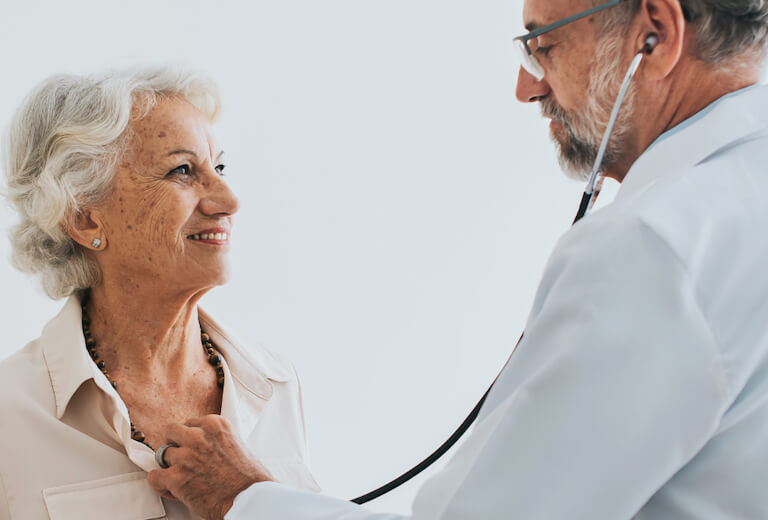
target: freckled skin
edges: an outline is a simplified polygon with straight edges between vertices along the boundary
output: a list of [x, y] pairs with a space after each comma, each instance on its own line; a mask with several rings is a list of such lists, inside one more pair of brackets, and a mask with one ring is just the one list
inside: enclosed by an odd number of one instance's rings
[[[233, 196], [222, 179], [215, 171], [211, 151], [219, 152], [209, 125], [204, 116], [188, 103], [181, 101], [166, 101], [160, 103], [143, 119], [135, 123], [132, 128], [134, 134], [115, 177], [116, 185], [111, 199], [104, 207], [104, 226], [109, 245], [100, 259], [104, 273], [113, 271], [153, 280], [164, 278], [176, 291], [198, 286], [203, 279], [210, 288], [225, 283], [229, 277], [228, 248], [202, 247], [186, 239], [187, 235], [218, 226], [220, 222], [214, 206]], [[190, 163], [199, 172], [187, 177], [178, 175], [169, 177], [168, 172], [183, 163]], [[198, 165], [188, 156], [168, 156], [169, 151], [189, 148], [203, 160]], [[146, 253], [151, 251], [155, 261], [149, 261]], [[161, 134], [166, 136], [161, 140], [155, 137]]]
[[[106, 201], [90, 211], [91, 227], [88, 232], [103, 237], [105, 246], [92, 254], [102, 270], [102, 282], [92, 288], [88, 310], [92, 323], [91, 328], [101, 356], [130, 412], [131, 420], [154, 448], [164, 444], [161, 434], [169, 424], [220, 411], [221, 397], [213, 367], [209, 364], [201, 344], [196, 302], [209, 290], [228, 281], [230, 275], [229, 246], [215, 246], [189, 240], [187, 236], [213, 228], [231, 229], [232, 217], [238, 208], [238, 201], [216, 168], [221, 164], [220, 151], [207, 118], [185, 100], [160, 99], [145, 117], [131, 123], [132, 134], [115, 174], [114, 188]], [[176, 170], [181, 165], [189, 165], [189, 176]], [[176, 150], [187, 150], [195, 154], [169, 154]]]

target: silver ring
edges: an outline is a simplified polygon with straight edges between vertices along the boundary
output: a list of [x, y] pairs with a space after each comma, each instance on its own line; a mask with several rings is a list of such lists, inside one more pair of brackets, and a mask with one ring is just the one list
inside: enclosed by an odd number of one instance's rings
[[168, 448], [173, 447], [175, 448], [179, 446], [174, 443], [170, 443], [162, 446], [156, 451], [155, 456], [155, 460], [160, 468], [167, 469], [171, 466], [165, 460], [165, 453]]

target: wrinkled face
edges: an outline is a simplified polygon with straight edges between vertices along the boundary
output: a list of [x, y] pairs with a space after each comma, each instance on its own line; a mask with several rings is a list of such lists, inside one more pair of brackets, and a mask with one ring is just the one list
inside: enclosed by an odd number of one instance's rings
[[[517, 93], [519, 99], [524, 102], [539, 102], [543, 116], [551, 120], [550, 129], [551, 135], [558, 148], [560, 164], [569, 177], [586, 180], [592, 168], [625, 72], [622, 33], [599, 34], [594, 15], [572, 23], [530, 41], [530, 49], [547, 74], [542, 81], [538, 81], [524, 70], [520, 70]], [[543, 26], [592, 7], [593, 3], [587, 1], [529, 0], [525, 2], [524, 17], [527, 30]], [[624, 138], [630, 128], [636, 89], [630, 88], [603, 162], [603, 168], [609, 167], [621, 152]]]
[[159, 291], [184, 292], [203, 290], [225, 283], [229, 277], [228, 253], [232, 230], [232, 218], [238, 207], [238, 201], [223, 178], [223, 155], [215, 140], [208, 119], [192, 105], [179, 98], [160, 99], [146, 116], [132, 123], [126, 150], [116, 171], [114, 187], [109, 200], [99, 209], [107, 247], [97, 255], [106, 283], [109, 276], [123, 277], [138, 288], [142, 284], [150, 284]]

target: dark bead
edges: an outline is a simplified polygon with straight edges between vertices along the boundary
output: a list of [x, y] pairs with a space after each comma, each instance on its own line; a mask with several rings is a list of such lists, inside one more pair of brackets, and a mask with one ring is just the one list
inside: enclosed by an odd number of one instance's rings
[[220, 387], [218, 388], [223, 388], [225, 379], [224, 376], [220, 376], [217, 380], [217, 385]]
[[116, 381], [112, 380], [111, 383], [112, 387], [115, 389], [117, 388], [117, 384]]
[[87, 338], [86, 339], [86, 347], [89, 348], [94, 348], [96, 347], [96, 343], [94, 339], [89, 337]]
[[132, 439], [142, 443], [145, 441], [145, 437], [143, 433], [139, 431], [134, 431], [132, 435]]
[[208, 360], [211, 365], [215, 366], [219, 366], [221, 363], [221, 358], [218, 354], [214, 354], [210, 356]]
[[210, 337], [208, 334], [204, 333], [201, 334], [201, 339], [203, 343], [207, 343], [210, 342]]
[[103, 361], [104, 360], [96, 359], [96, 364], [99, 369], [103, 370], [105, 366], [105, 365]]
[[83, 317], [82, 320], [82, 324], [87, 327], [90, 323], [90, 321], [87, 317]]

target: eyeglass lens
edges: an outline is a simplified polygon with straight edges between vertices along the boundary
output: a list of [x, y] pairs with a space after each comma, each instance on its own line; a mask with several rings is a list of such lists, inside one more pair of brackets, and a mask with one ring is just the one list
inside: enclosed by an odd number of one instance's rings
[[542, 81], [545, 75], [544, 69], [539, 63], [533, 55], [529, 53], [525, 44], [522, 40], [518, 39], [513, 42], [515, 42], [515, 46], [518, 51], [523, 69], [531, 75], [538, 81]]

